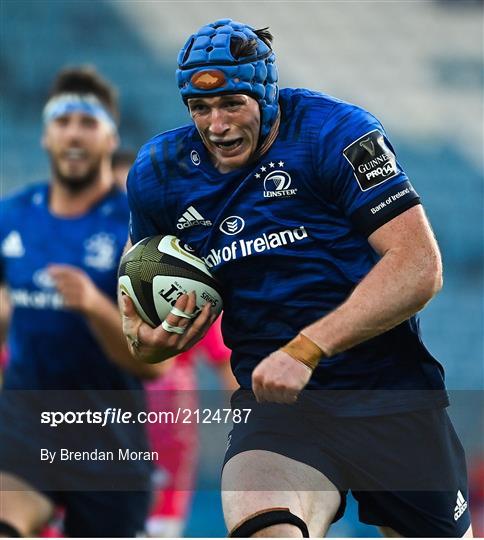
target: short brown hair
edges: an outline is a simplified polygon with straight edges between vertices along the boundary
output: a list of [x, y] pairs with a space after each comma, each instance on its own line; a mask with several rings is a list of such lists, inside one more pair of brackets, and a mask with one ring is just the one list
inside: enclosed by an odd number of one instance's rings
[[[253, 55], [257, 49], [257, 39], [244, 40], [236, 37], [232, 37], [230, 45], [230, 49], [232, 56], [236, 59]], [[262, 41], [272, 50], [272, 46], [273, 36], [268, 27], [260, 29], [254, 31], [258, 38]]]
[[49, 93], [48, 99], [60, 94], [66, 93], [85, 94], [92, 94], [96, 96], [108, 111], [116, 122], [119, 122], [118, 93], [114, 85], [101, 76], [93, 66], [87, 65], [82, 66], [68, 67], [62, 69], [55, 78]]

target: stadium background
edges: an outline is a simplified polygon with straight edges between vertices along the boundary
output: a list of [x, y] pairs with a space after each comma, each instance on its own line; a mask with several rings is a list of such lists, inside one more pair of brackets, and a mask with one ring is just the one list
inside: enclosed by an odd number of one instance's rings
[[[177, 52], [190, 33], [207, 21], [228, 17], [260, 27], [269, 26], [274, 34], [281, 86], [304, 86], [332, 94], [368, 108], [383, 122], [395, 147], [399, 158], [423, 200], [441, 246], [445, 267], [445, 288], [421, 316], [426, 343], [446, 368], [448, 385], [456, 405], [452, 413], [469, 455], [474, 480], [482, 469], [483, 309], [482, 251], [483, 245], [483, 64], [482, 2], [421, 1], [245, 2], [185, 2], [94, 0], [1, 0], [0, 192], [2, 196], [21, 186], [48, 177], [48, 161], [39, 144], [41, 132], [40, 114], [48, 88], [61, 65], [91, 63], [117, 85], [121, 96], [122, 122], [120, 131], [123, 146], [138, 148], [150, 136], [188, 121], [188, 115], [178, 95], [174, 79]], [[204, 446], [197, 494], [186, 532], [187, 536], [221, 536], [225, 535], [218, 496], [218, 452]], [[348, 515], [333, 528], [331, 535], [375, 535], [375, 529], [357, 524], [354, 504], [350, 504]], [[476, 489], [471, 505], [477, 518], [484, 516], [484, 493]], [[209, 388], [214, 382], [208, 373], [201, 371], [202, 387]]]

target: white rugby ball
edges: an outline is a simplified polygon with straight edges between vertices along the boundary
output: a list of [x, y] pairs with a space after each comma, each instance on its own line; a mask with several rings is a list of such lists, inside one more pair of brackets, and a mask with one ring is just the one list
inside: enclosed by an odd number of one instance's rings
[[127, 294], [132, 300], [140, 317], [153, 327], [159, 326], [167, 316], [179, 297], [195, 290], [197, 304], [196, 313], [200, 311], [207, 302], [211, 303], [216, 313], [220, 313], [222, 309], [222, 300], [217, 282], [210, 273], [202, 260], [182, 246], [179, 239], [170, 235], [158, 235], [141, 240], [129, 249], [124, 255], [121, 260], [118, 273], [118, 287], [121, 293]]

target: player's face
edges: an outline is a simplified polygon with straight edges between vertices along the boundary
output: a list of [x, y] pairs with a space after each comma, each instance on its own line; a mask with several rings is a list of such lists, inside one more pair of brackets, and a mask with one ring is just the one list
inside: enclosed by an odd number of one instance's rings
[[115, 136], [108, 124], [93, 116], [80, 112], [74, 112], [54, 118], [46, 127], [43, 139], [43, 146], [49, 153], [55, 178], [67, 187], [76, 190], [80, 190], [93, 184], [99, 178], [102, 160], [110, 156], [115, 147]]
[[260, 129], [260, 113], [259, 106], [256, 100], [244, 94], [232, 94], [208, 98], [192, 98], [188, 100], [190, 113], [204, 143], [213, 158], [215, 165], [220, 172], [225, 173], [243, 166], [249, 162], [257, 148]]

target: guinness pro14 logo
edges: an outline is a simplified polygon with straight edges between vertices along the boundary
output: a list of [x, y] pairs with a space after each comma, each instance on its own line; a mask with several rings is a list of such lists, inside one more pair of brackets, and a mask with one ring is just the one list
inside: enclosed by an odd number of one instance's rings
[[343, 154], [353, 169], [354, 175], [361, 190], [365, 191], [382, 183], [398, 174], [399, 172], [395, 156], [386, 143], [383, 135], [379, 130], [375, 129], [359, 138], [344, 149]]

